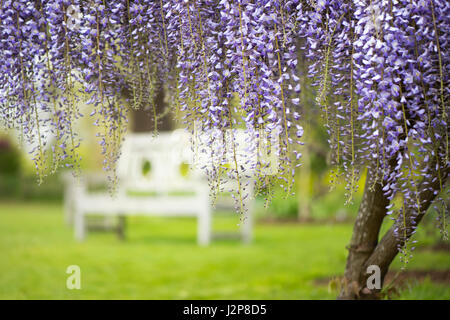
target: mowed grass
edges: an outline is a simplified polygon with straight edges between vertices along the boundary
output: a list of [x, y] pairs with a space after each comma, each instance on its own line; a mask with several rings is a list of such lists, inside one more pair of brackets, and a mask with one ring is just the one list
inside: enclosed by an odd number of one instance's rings
[[[346, 250], [351, 234], [352, 226], [348, 224], [325, 225], [273, 224], [256, 224], [253, 244], [245, 245], [236, 240], [216, 240], [208, 247], [196, 246], [196, 219], [130, 217], [127, 221], [127, 241], [119, 241], [113, 233], [89, 233], [86, 242], [78, 243], [74, 240], [72, 229], [64, 224], [62, 206], [57, 204], [38, 204], [0, 203], [0, 299], [334, 299], [337, 292], [329, 292], [327, 285], [318, 285], [315, 280], [341, 275], [345, 266]], [[440, 299], [450, 299], [450, 287], [426, 281], [406, 288], [399, 298]], [[449, 254], [419, 250], [408, 268], [450, 270]], [[82, 290], [67, 290], [66, 285], [66, 268], [70, 265], [80, 265]], [[215, 217], [214, 229], [237, 231], [238, 216], [233, 215]]]

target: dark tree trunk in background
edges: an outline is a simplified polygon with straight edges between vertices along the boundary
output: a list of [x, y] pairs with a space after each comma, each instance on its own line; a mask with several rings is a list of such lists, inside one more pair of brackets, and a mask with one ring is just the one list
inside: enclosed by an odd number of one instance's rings
[[[338, 299], [376, 299], [380, 297], [380, 290], [369, 290], [366, 286], [367, 279], [371, 274], [367, 274], [367, 267], [371, 265], [376, 265], [380, 268], [382, 285], [390, 265], [398, 252], [398, 244], [403, 245], [394, 234], [394, 229], [400, 226], [393, 225], [379, 241], [379, 235], [383, 220], [386, 215], [386, 206], [390, 203], [384, 195], [382, 191], [383, 185], [377, 183], [372, 189], [368, 178], [367, 179], [362, 200], [354, 226], [351, 242], [348, 248], [349, 252], [341, 291], [339, 295]], [[421, 203], [420, 214], [414, 219], [417, 226], [436, 196], [433, 192], [426, 187], [430, 187], [434, 190], [439, 190], [439, 183], [438, 179], [432, 179], [436, 177], [436, 172], [432, 172], [435, 173], [428, 179], [421, 181], [418, 186], [420, 202]], [[442, 176], [444, 182], [447, 179], [449, 168], [442, 169]], [[413, 213], [407, 211], [406, 215], [408, 223], [408, 231], [412, 220], [407, 218]], [[369, 170], [368, 177], [375, 173]], [[434, 165], [430, 165], [430, 171], [436, 167]], [[407, 238], [411, 236], [409, 231]]]
[[[145, 132], [151, 132], [155, 130], [154, 111], [152, 106], [143, 106], [138, 109], [132, 109], [132, 124], [131, 131], [136, 133]], [[167, 107], [165, 100], [165, 92], [163, 87], [159, 87], [154, 99], [154, 102], [156, 110], [156, 114], [160, 115], [164, 113]], [[173, 129], [171, 119], [171, 115], [170, 113], [158, 120], [157, 129], [159, 131], [169, 131]]]

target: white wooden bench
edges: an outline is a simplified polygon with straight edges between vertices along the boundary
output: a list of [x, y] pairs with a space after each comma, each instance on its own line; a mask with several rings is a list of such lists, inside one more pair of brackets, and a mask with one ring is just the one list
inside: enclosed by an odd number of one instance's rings
[[[147, 134], [128, 134], [123, 144], [122, 154], [118, 163], [117, 172], [119, 179], [117, 187], [117, 194], [113, 197], [107, 192], [89, 192], [89, 184], [94, 183], [100, 183], [105, 180], [105, 175], [93, 174], [86, 174], [76, 179], [70, 174], [65, 176], [65, 209], [66, 221], [74, 226], [75, 238], [80, 241], [85, 239], [87, 231], [87, 216], [100, 216], [108, 218], [135, 215], [174, 217], [196, 217], [198, 222], [197, 233], [197, 242], [201, 245], [208, 245], [212, 237], [212, 208], [209, 196], [210, 188], [202, 171], [194, 169], [187, 170], [188, 165], [192, 163], [192, 152], [190, 146], [189, 135], [183, 130], [177, 130], [170, 133], [160, 133], [157, 137]], [[246, 201], [247, 210], [244, 222], [240, 224], [240, 231], [243, 242], [251, 242], [252, 232], [252, 219], [253, 199], [252, 194]]]

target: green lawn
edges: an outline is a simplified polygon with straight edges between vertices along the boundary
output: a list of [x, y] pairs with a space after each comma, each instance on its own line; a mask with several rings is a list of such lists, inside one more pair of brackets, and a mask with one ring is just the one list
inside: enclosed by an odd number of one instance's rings
[[[91, 233], [83, 244], [74, 241], [72, 230], [63, 223], [62, 205], [54, 204], [32, 204], [2, 203], [0, 207], [0, 299], [240, 299], [334, 299], [336, 292], [329, 292], [326, 285], [317, 285], [314, 280], [342, 274], [345, 265], [346, 249], [351, 233], [351, 225], [300, 225], [294, 224], [256, 225], [254, 242], [247, 246], [233, 240], [220, 240], [205, 248], [196, 246], [196, 221], [192, 219], [170, 219], [135, 217], [128, 219], [127, 241], [121, 243], [112, 233]], [[403, 291], [400, 298], [431, 299], [435, 298], [450, 299], [450, 287], [426, 281]], [[414, 269], [450, 269], [449, 254], [418, 250], [409, 268]], [[66, 267], [73, 264], [81, 266], [82, 276], [82, 290], [66, 290]], [[216, 218], [215, 229], [236, 229], [237, 216]]]

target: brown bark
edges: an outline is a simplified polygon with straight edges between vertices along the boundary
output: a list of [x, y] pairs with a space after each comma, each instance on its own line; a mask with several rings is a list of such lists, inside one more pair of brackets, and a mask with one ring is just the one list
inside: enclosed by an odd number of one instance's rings
[[[153, 107], [149, 106], [145, 109], [143, 105], [141, 108], [132, 110], [132, 126], [131, 131], [136, 133], [143, 132], [151, 132], [155, 130], [155, 126], [154, 113]], [[166, 108], [164, 87], [158, 87], [154, 100], [157, 115], [162, 114]], [[172, 124], [170, 120], [170, 116], [166, 116], [158, 119], [157, 131], [169, 131], [173, 129]]]
[[[349, 253], [345, 272], [344, 276], [343, 287], [338, 299], [355, 299], [360, 297], [361, 284], [363, 280], [363, 266], [374, 250], [377, 246], [379, 233], [383, 220], [386, 215], [386, 207], [390, 202], [384, 195], [382, 190], [383, 186], [379, 183], [375, 184], [372, 188], [370, 179], [367, 177], [363, 197], [354, 226], [351, 242], [348, 247]], [[373, 170], [368, 170], [368, 177], [374, 174]]]
[[[380, 290], [370, 290], [366, 288], [366, 284], [367, 278], [371, 275], [366, 273], [367, 267], [371, 265], [376, 265], [380, 268], [382, 284], [390, 265], [395, 257], [398, 253], [398, 245], [403, 246], [404, 242], [400, 240], [395, 236], [394, 231], [399, 225], [393, 225], [385, 234], [378, 244], [378, 239], [381, 226], [386, 213], [386, 207], [389, 203], [388, 199], [383, 195], [381, 184], [376, 184], [372, 190], [367, 182], [366, 182], [363, 199], [361, 203], [353, 231], [352, 239], [349, 247], [349, 251], [342, 289], [339, 295], [338, 299], [374, 299], [379, 298]], [[436, 196], [433, 190], [439, 190], [439, 181], [436, 177], [436, 172], [433, 172], [428, 179], [421, 181], [418, 186], [420, 203], [420, 213], [414, 219], [417, 227], [421, 220]], [[411, 235], [411, 211], [406, 211], [406, 220], [408, 221], [407, 230], [407, 240]], [[448, 176], [449, 170], [447, 166], [441, 173], [441, 178], [445, 182]], [[430, 165], [430, 170], [433, 170], [434, 165]]]

